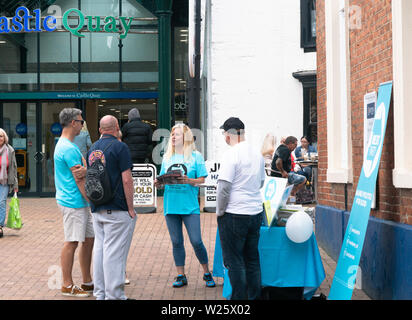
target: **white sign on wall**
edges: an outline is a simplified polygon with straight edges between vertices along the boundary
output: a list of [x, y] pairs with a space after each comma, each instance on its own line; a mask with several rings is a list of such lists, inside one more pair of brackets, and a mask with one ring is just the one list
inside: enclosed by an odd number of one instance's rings
[[[377, 96], [376, 92], [372, 92], [364, 95], [364, 159], [366, 159], [368, 147], [371, 138], [376, 110]], [[371, 207], [372, 209], [376, 208], [376, 198], [374, 192]]]

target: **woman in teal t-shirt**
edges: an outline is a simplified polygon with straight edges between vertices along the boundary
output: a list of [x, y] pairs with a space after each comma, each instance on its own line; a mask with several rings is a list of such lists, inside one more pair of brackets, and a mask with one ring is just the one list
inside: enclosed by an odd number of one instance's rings
[[[183, 176], [179, 178], [179, 184], [169, 184], [165, 186], [164, 199], [164, 212], [167, 225], [173, 246], [173, 255], [178, 275], [173, 283], [173, 287], [181, 287], [187, 284], [187, 279], [184, 271], [185, 261], [185, 250], [184, 246], [182, 225], [184, 223], [192, 245], [198, 259], [203, 268], [204, 272], [203, 278], [206, 282], [206, 286], [210, 287], [214, 287], [215, 283], [208, 267], [208, 257], [206, 249], [202, 241], [200, 225], [200, 209], [198, 199], [199, 186], [196, 185], [204, 183], [205, 177], [208, 175], [202, 155], [196, 150], [193, 135], [189, 127], [183, 124], [178, 124], [173, 127], [166, 152], [164, 156], [161, 168], [160, 175], [170, 172], [172, 170], [180, 170]], [[156, 179], [155, 185], [158, 187], [162, 186]]]

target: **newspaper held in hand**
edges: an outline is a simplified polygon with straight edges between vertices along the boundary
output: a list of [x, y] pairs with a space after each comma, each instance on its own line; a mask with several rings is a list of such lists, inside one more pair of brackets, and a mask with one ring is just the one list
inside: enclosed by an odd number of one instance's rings
[[172, 170], [167, 173], [159, 176], [157, 178], [158, 182], [162, 184], [181, 184], [180, 180], [177, 178], [182, 177], [182, 174], [180, 170]]

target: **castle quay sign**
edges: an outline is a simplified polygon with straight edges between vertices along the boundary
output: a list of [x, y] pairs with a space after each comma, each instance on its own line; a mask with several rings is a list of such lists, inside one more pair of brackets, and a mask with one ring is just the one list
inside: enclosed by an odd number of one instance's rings
[[[75, 8], [68, 9], [63, 15], [62, 20], [63, 28], [74, 35], [81, 38], [86, 36], [80, 33], [84, 28], [90, 32], [120, 33], [120, 39], [125, 39], [131, 27], [134, 17], [121, 17], [107, 16], [105, 17], [85, 15], [79, 10]], [[0, 17], [0, 34], [17, 33], [44, 32], [52, 32], [58, 30], [58, 18], [52, 15], [42, 17], [41, 9], [35, 9], [31, 15], [29, 8], [22, 6], [16, 9], [14, 17]], [[69, 24], [69, 20], [76, 20], [75, 25]]]

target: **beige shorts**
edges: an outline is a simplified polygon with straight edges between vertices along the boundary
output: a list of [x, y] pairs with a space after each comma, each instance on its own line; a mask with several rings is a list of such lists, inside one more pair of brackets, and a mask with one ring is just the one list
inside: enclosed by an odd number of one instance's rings
[[64, 236], [65, 242], [84, 242], [86, 238], [94, 238], [94, 232], [92, 219], [92, 215], [89, 207], [81, 208], [71, 208], [62, 206], [58, 204], [63, 216]]

